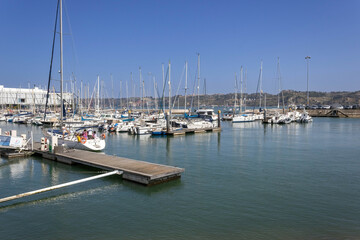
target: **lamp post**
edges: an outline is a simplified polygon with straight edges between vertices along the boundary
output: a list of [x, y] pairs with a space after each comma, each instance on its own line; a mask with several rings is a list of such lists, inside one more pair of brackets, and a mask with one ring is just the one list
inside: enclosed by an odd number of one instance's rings
[[311, 58], [310, 56], [306, 56], [305, 58], [307, 62], [307, 106], [309, 106], [309, 61]]

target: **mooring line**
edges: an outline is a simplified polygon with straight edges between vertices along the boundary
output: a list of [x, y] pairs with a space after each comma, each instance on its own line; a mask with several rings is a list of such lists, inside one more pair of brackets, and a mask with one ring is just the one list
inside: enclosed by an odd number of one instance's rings
[[92, 180], [117, 174], [121, 175], [124, 172], [116, 170], [115, 171], [109, 172], [91, 177], [86, 178], [70, 182], [53, 186], [51, 187], [44, 188], [37, 190], [24, 193], [7, 197], [0, 199], [0, 203], [16, 199], [32, 195], [40, 193], [57, 189], [72, 185], [81, 183]]

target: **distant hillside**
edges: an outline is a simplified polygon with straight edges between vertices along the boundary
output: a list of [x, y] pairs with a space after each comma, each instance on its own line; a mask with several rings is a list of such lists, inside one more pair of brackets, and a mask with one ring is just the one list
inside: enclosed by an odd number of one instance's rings
[[[332, 104], [351, 105], [360, 104], [360, 91], [350, 92], [319, 92], [311, 91], [309, 94], [310, 105], [334, 105]], [[208, 106], [233, 106], [234, 104], [235, 96], [234, 93], [227, 94], [199, 95], [199, 101], [201, 106], [207, 105]], [[306, 92], [290, 90], [283, 90], [280, 95], [280, 105], [282, 105], [282, 97], [286, 106], [293, 104], [297, 105], [304, 104], [306, 105]], [[278, 95], [275, 95], [267, 93], [262, 93], [262, 105], [263, 107], [266, 96], [266, 106], [278, 106]], [[247, 106], [258, 106], [260, 102], [260, 98], [259, 94], [251, 93], [253, 94], [244, 94], [244, 98]], [[187, 96], [187, 105], [188, 109], [190, 106], [197, 107], [198, 103], [198, 96]], [[184, 96], [176, 96], [172, 98], [172, 105], [176, 98], [175, 108], [184, 106]], [[131, 98], [128, 100], [130, 106], [141, 106], [141, 98]], [[146, 108], [146, 101], [150, 108], [154, 106], [155, 102], [153, 97], [146, 97], [144, 100], [144, 108]], [[120, 106], [120, 99], [115, 99], [115, 105]], [[122, 105], [126, 107], [126, 99], [121, 99]], [[240, 97], [239, 93], [237, 96], [237, 103], [239, 106]], [[168, 105], [168, 98], [165, 98], [165, 104]], [[111, 100], [106, 99], [105, 102], [110, 102]], [[159, 99], [156, 99], [157, 104], [159, 104]]]

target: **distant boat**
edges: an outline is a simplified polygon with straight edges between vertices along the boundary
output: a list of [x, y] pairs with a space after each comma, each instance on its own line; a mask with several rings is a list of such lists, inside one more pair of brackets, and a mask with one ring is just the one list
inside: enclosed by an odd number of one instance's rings
[[216, 121], [218, 118], [217, 114], [215, 114], [213, 109], [199, 109], [195, 112], [198, 114], [198, 117], [206, 120], [212, 121]]
[[[237, 123], [252, 122], [256, 120], [256, 118], [254, 114], [248, 115], [250, 114], [244, 114], [242, 113], [243, 101], [243, 91], [242, 87], [243, 79], [243, 68], [241, 65], [240, 74], [240, 113], [233, 116], [232, 121], [232, 123]], [[238, 87], [236, 75], [235, 76], [235, 90], [236, 88], [235, 95], [235, 104], [234, 109], [235, 107], [235, 114], [236, 112], [237, 92], [237, 85]]]
[[312, 117], [304, 110], [304, 111], [301, 115], [297, 121], [299, 123], [308, 123], [313, 121]]
[[253, 115], [243, 114], [242, 115], [238, 115], [233, 117], [232, 122], [235, 123], [247, 122], [251, 122], [255, 121], [255, 117]]
[[225, 121], [232, 121], [234, 116], [233, 112], [231, 111], [225, 111], [222, 116], [222, 120]]

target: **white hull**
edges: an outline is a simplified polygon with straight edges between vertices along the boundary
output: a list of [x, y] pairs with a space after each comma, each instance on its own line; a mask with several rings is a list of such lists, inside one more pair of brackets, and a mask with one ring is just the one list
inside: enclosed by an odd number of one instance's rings
[[251, 115], [242, 115], [238, 116], [234, 116], [232, 122], [233, 123], [251, 122], [255, 121], [255, 117]]
[[101, 151], [105, 148], [106, 144], [104, 139], [90, 139], [88, 140], [84, 143], [82, 143], [76, 140], [68, 140], [59, 138], [58, 140], [58, 144], [60, 145], [64, 144], [65, 145], [69, 148], [91, 151]]
[[68, 148], [72, 148], [84, 150], [93, 151], [101, 151], [105, 148], [106, 144], [105, 139], [103, 138], [99, 138], [83, 140], [80, 142], [77, 137], [71, 134], [67, 134], [63, 137], [62, 135], [55, 133], [50, 130], [45, 133], [49, 136], [56, 136], [58, 139], [58, 145], [64, 145], [68, 147]]

